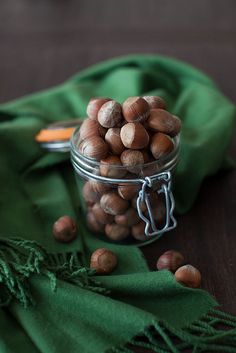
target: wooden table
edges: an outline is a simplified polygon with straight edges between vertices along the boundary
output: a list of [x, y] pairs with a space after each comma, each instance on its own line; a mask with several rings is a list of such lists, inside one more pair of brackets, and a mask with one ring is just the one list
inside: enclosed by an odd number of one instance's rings
[[[200, 0], [196, 1], [182, 0], [177, 1], [137, 0], [116, 1], [106, 0], [94, 1], [82, 0], [42, 0], [38, 1], [20, 0], [9, 0], [1, 3], [0, 18], [0, 101], [2, 102], [61, 83], [79, 70], [105, 59], [131, 53], [155, 53], [173, 56], [186, 61], [205, 71], [215, 79], [225, 95], [236, 102], [235, 76], [236, 72], [236, 2], [232, 0]], [[181, 251], [188, 261], [200, 269], [203, 276], [203, 287], [216, 297], [224, 310], [236, 315], [236, 245], [236, 176], [236, 172], [223, 172], [204, 181], [195, 205], [189, 213], [179, 218], [178, 228], [154, 244], [143, 248], [143, 250], [151, 269], [155, 268], [156, 259], [163, 251], [173, 248]], [[236, 155], [236, 138], [230, 153]]]

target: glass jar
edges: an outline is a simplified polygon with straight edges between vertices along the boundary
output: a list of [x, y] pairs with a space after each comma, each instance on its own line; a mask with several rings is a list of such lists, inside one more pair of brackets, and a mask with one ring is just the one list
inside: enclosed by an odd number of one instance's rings
[[81, 154], [80, 149], [79, 126], [74, 132], [71, 138], [71, 160], [75, 173], [78, 187], [81, 209], [86, 220], [88, 228], [98, 237], [110, 242], [116, 242], [120, 244], [134, 244], [143, 245], [158, 239], [160, 236], [176, 227], [176, 221], [173, 214], [174, 208], [174, 199], [171, 189], [172, 179], [179, 157], [179, 135], [173, 138], [174, 148], [168, 155], [148, 163], [131, 167], [117, 165], [105, 164], [89, 158]]

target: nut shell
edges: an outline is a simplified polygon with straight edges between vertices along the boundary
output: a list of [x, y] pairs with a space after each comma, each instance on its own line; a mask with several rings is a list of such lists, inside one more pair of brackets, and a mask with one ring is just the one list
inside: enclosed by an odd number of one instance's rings
[[174, 116], [167, 111], [162, 109], [151, 109], [149, 118], [148, 119], [146, 123], [146, 126], [150, 128], [151, 130], [164, 133], [167, 134], [172, 137], [176, 136], [180, 131], [181, 129], [181, 122], [179, 118], [175, 116]]
[[125, 147], [122, 142], [121, 140], [120, 133], [120, 128], [111, 128], [109, 129], [108, 129], [106, 134], [105, 136], [105, 140], [109, 145], [111, 152], [116, 155], [119, 155], [124, 151]]
[[166, 214], [166, 208], [163, 202], [158, 202], [158, 204], [153, 206], [152, 209], [154, 220], [158, 223], [156, 224], [160, 224], [165, 220]]
[[125, 184], [123, 185], [119, 185], [118, 188], [118, 193], [123, 199], [127, 200], [131, 200], [138, 194], [140, 187], [139, 185]]
[[105, 212], [104, 211], [101, 207], [99, 203], [93, 204], [92, 211], [98, 223], [104, 224], [104, 225], [108, 223], [112, 223], [114, 220], [114, 216], [111, 215]]
[[95, 120], [89, 119], [85, 119], [81, 125], [79, 132], [80, 140], [82, 140], [93, 137], [94, 136], [100, 136], [99, 123]]
[[103, 224], [99, 223], [96, 219], [94, 214], [92, 213], [94, 212], [89, 211], [87, 214], [86, 219], [87, 225], [90, 230], [94, 232], [103, 232], [105, 227], [104, 226]]
[[132, 226], [136, 224], [140, 221], [140, 219], [137, 212], [133, 209], [135, 208], [129, 208], [124, 214], [120, 215], [116, 215], [115, 218], [115, 222], [120, 225], [127, 226]]
[[121, 105], [117, 102], [113, 100], [111, 100], [102, 105], [102, 106], [98, 112], [98, 120], [101, 125], [106, 128], [111, 128], [116, 126], [122, 122], [123, 118], [122, 113], [122, 109]]
[[109, 192], [110, 190], [111, 192], [111, 186], [108, 185], [108, 184], [100, 182], [101, 181], [90, 180], [90, 183], [93, 189], [93, 190], [97, 195], [102, 196], [104, 194]]
[[127, 169], [129, 171], [132, 173], [139, 173], [142, 169], [143, 165], [145, 162], [145, 157], [144, 155], [141, 151], [137, 150], [128, 149], [124, 151], [123, 151], [120, 158], [122, 163]]
[[123, 104], [122, 109], [124, 117], [125, 118], [127, 122], [142, 122], [146, 120], [148, 118], [150, 109], [148, 103], [141, 97], [134, 96], [136, 97], [131, 97], [127, 98]]
[[93, 253], [90, 260], [90, 268], [95, 269], [97, 274], [110, 274], [116, 267], [118, 263], [117, 257], [116, 256], [113, 252], [109, 250], [104, 248], [99, 248], [101, 249], [98, 249], [94, 252]]
[[107, 213], [113, 215], [123, 214], [128, 208], [129, 207], [129, 203], [128, 201], [123, 199], [115, 192], [111, 192], [111, 193], [104, 194], [101, 198], [100, 203], [102, 209]]
[[150, 109], [166, 109], [166, 103], [164, 99], [158, 96], [145, 96], [142, 98], [146, 100], [148, 104]]
[[139, 123], [126, 123], [121, 129], [120, 135], [121, 137], [122, 142], [126, 148], [131, 149], [141, 149], [147, 147], [147, 146], [149, 142], [149, 135], [143, 125]]
[[115, 178], [121, 178], [125, 176], [126, 172], [125, 168], [122, 167], [122, 164], [120, 158], [117, 156], [109, 156], [105, 159], [103, 159], [101, 160], [100, 171], [101, 175], [106, 177]]
[[184, 258], [182, 254], [179, 252], [174, 250], [171, 250], [167, 251], [160, 256], [157, 262], [156, 266], [158, 270], [166, 269], [171, 271], [174, 272], [181, 266], [182, 266], [184, 262]]
[[115, 223], [111, 223], [113, 224], [107, 224], [105, 227], [105, 233], [108, 238], [114, 241], [121, 241], [128, 237], [129, 233], [129, 228], [126, 226], [119, 225]]
[[53, 234], [55, 239], [60, 242], [67, 243], [71, 242], [72, 241], [76, 238], [77, 232], [77, 228], [76, 223], [71, 217], [67, 216], [62, 216], [54, 223], [53, 228]]
[[89, 118], [93, 119], [97, 119], [98, 112], [102, 106], [102, 105], [111, 100], [110, 98], [106, 98], [98, 97], [96, 98], [91, 98], [89, 102], [87, 107], [87, 111], [86, 111]]
[[154, 134], [151, 140], [150, 147], [152, 154], [155, 159], [158, 159], [167, 155], [174, 149], [174, 145], [173, 142], [169, 136], [165, 134], [161, 133], [158, 133]]
[[175, 277], [177, 281], [189, 287], [193, 288], [197, 288], [200, 286], [201, 282], [201, 274], [199, 270], [193, 266], [188, 264], [183, 266], [179, 267], [175, 273]]
[[99, 201], [100, 197], [100, 196], [97, 191], [95, 191], [91, 182], [89, 181], [87, 181], [84, 185], [82, 191], [83, 196], [88, 206], [93, 206], [93, 204]]
[[104, 158], [106, 158], [108, 154], [109, 148], [108, 144], [99, 136], [92, 136], [92, 137], [85, 139], [80, 145], [80, 152], [85, 156], [92, 159], [99, 161]]
[[145, 234], [145, 223], [142, 221], [137, 224], [133, 226], [132, 225], [131, 232], [131, 233], [133, 237], [134, 238], [139, 241], [143, 241], [147, 240], [147, 236]]

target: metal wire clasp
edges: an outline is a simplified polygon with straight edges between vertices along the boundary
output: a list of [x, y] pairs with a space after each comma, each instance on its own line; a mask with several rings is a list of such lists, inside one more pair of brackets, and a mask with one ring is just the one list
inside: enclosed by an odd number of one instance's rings
[[[160, 236], [165, 232], [175, 228], [177, 224], [176, 220], [173, 215], [174, 207], [175, 206], [174, 199], [171, 189], [171, 172], [164, 172], [150, 177], [146, 177], [143, 180], [143, 184], [138, 196], [137, 201], [137, 208], [139, 216], [146, 224], [145, 227], [145, 235], [148, 237], [159, 235]], [[156, 225], [150, 200], [150, 193], [147, 191], [153, 188], [154, 181], [158, 186], [156, 192], [159, 194], [164, 194], [165, 199], [166, 213], [165, 222], [164, 227], [160, 228]], [[141, 208], [141, 203], [144, 202], [147, 208], [148, 217], [147, 215], [146, 217]]]

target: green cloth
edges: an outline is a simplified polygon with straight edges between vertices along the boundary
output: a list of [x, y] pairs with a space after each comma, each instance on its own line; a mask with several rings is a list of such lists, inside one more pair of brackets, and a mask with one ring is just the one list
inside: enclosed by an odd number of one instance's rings
[[[166, 99], [170, 111], [182, 119], [183, 125], [181, 136], [181, 158], [176, 172], [174, 192], [178, 211], [182, 213], [188, 210], [194, 201], [203, 179], [227, 164], [226, 153], [233, 131], [235, 108], [222, 94], [208, 77], [187, 64], [166, 57], [136, 55], [108, 61], [83, 71], [58, 87], [5, 104], [0, 105], [0, 121], [1, 157], [0, 181], [1, 185], [0, 202], [1, 227], [0, 234], [0, 353], [28, 352], [57, 353], [131, 352], [132, 345], [149, 348], [158, 353], [195, 351], [236, 352], [236, 318], [213, 309], [219, 304], [205, 291], [186, 288], [176, 283], [172, 274], [168, 271], [150, 272], [140, 250], [134, 246], [124, 246], [105, 243], [93, 236], [87, 229], [79, 208], [75, 181], [68, 154], [59, 154], [43, 151], [34, 140], [35, 134], [49, 122], [85, 116], [86, 106], [91, 96], [109, 96], [121, 102], [129, 96], [140, 95], [159, 95]], [[97, 276], [89, 268], [89, 257], [95, 248], [108, 247], [118, 255], [119, 265], [115, 272], [108, 276]], [[64, 213], [77, 218], [79, 225], [78, 238], [69, 245], [56, 243], [51, 234], [52, 223]], [[222, 323], [230, 329], [226, 331], [214, 326]]]

